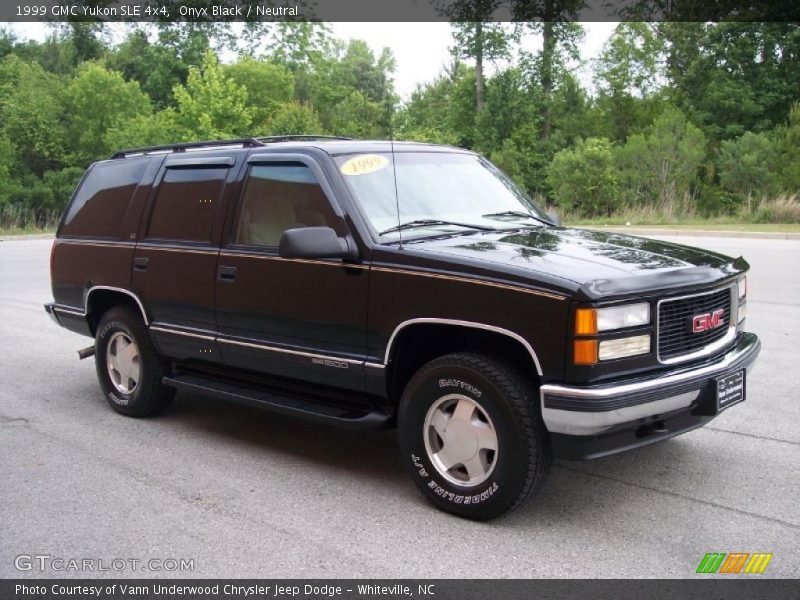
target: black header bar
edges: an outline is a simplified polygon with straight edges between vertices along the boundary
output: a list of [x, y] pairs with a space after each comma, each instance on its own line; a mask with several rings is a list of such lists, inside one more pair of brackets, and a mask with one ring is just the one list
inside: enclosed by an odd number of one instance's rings
[[140, 22], [261, 22], [268, 23], [285, 21], [369, 22], [496, 21], [500, 22], [521, 21], [529, 22], [542, 21], [703, 21], [800, 22], [800, 3], [795, 0], [615, 0], [459, 0], [75, 0], [3, 0], [0, 4], [0, 21], [15, 22], [67, 22], [71, 21]]

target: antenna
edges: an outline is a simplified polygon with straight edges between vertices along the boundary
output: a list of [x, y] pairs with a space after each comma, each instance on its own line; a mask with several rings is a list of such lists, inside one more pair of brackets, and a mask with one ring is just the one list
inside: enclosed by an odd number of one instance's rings
[[401, 222], [400, 215], [399, 196], [397, 183], [396, 162], [396, 157], [394, 149], [394, 141], [392, 111], [390, 105], [389, 114], [389, 123], [390, 141], [391, 157], [393, 177], [395, 195], [397, 216], [398, 226], [399, 246], [401, 250], [403, 248]]

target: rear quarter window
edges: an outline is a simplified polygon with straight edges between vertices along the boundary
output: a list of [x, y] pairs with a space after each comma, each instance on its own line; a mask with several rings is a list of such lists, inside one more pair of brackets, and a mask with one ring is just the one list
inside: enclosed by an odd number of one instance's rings
[[76, 191], [64, 217], [59, 235], [68, 236], [106, 238], [119, 238], [121, 225], [136, 187], [140, 182], [150, 161], [146, 157], [96, 163], [90, 168]]

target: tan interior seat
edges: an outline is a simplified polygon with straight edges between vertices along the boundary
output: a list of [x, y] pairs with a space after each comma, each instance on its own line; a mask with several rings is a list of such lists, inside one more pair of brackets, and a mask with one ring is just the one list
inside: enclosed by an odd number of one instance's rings
[[240, 231], [240, 239], [243, 243], [268, 246], [277, 246], [284, 231], [299, 225], [296, 221], [294, 208], [289, 201], [272, 197], [268, 202], [261, 198], [249, 203], [244, 208], [245, 213], [242, 217], [242, 223]]
[[253, 178], [248, 181], [244, 196], [245, 200], [240, 214], [237, 234], [237, 243], [248, 245], [277, 246], [284, 231], [298, 227], [335, 226], [335, 220], [327, 200], [320, 187], [316, 184], [277, 181], [266, 179]]

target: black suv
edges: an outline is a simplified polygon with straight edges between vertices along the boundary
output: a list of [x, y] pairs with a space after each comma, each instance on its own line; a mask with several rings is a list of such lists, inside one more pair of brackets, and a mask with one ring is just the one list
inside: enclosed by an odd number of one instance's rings
[[761, 348], [756, 336], [744, 331], [747, 262], [706, 251], [642, 238], [561, 227], [491, 163], [471, 152], [435, 145], [297, 137], [183, 144], [127, 150], [89, 167], [60, 224], [50, 260], [54, 301], [45, 308], [61, 326], [96, 339], [81, 355], [94, 355], [101, 387], [112, 408], [128, 416], [148, 416], [166, 408], [177, 388], [356, 429], [398, 426], [403, 460], [422, 493], [440, 509], [473, 519], [491, 519], [524, 502], [544, 481], [553, 456], [573, 459], [598, 457], [659, 441], [698, 427], [745, 397], [745, 375]]

